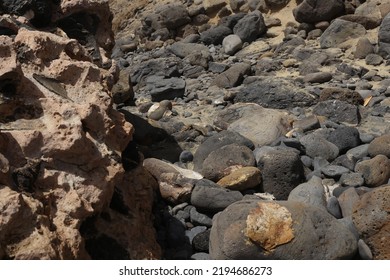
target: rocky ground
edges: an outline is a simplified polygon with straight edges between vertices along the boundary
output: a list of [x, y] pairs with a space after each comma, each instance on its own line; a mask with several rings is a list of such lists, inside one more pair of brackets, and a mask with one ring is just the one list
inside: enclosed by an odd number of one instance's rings
[[[16, 103], [2, 103], [1, 150], [2, 167], [0, 205], [3, 213], [0, 225], [0, 258], [101, 258], [105, 259], [148, 258], [183, 259], [390, 259], [390, 133], [389, 129], [390, 81], [388, 58], [390, 51], [390, 2], [377, 0], [306, 0], [302, 1], [274, 0], [142, 1], [110, 0], [116, 44], [111, 37], [106, 1], [77, 0], [60, 2], [60, 18], [53, 17], [50, 24], [39, 21], [38, 12], [33, 18], [19, 17], [2, 16], [0, 24], [3, 57], [10, 57], [1, 63], [10, 70], [0, 72], [1, 93], [4, 97], [11, 87], [21, 96]], [[26, 116], [15, 118], [15, 105], [22, 103], [40, 109], [25, 125]], [[10, 139], [22, 146], [16, 157], [8, 150]], [[51, 247], [52, 254], [40, 255], [30, 248]], [[45, 36], [43, 40], [23, 39], [31, 32]], [[37, 88], [34, 99], [24, 90], [32, 85]], [[27, 184], [20, 175], [26, 170], [31, 174]], [[72, 67], [79, 70], [77, 77], [69, 78]], [[66, 98], [60, 98], [60, 108], [55, 102], [65, 89]], [[0, 6], [3, 13], [17, 13], [9, 8]], [[20, 76], [27, 85], [15, 85]], [[54, 145], [57, 141], [64, 144], [64, 151]], [[55, 45], [57, 55], [48, 55]], [[23, 28], [22, 23], [41, 31]], [[72, 254], [58, 248], [71, 248]], [[34, 241], [40, 235], [43, 244]], [[85, 9], [80, 17], [80, 4]], [[3, 118], [3, 111], [11, 113]]]
[[119, 62], [126, 79], [130, 77], [133, 88], [126, 97], [121, 89], [113, 94], [122, 94], [116, 106], [135, 127], [135, 143], [146, 158], [144, 165], [158, 181], [162, 199], [155, 214], [158, 239], [166, 258], [259, 259], [299, 259], [388, 258], [389, 221], [388, 182], [390, 175], [388, 154], [389, 128], [388, 124], [389, 68], [387, 61], [390, 35], [388, 31], [390, 4], [385, 1], [269, 1], [135, 1], [136, 11], [129, 20], [118, 14], [114, 21], [118, 27], [113, 57]]

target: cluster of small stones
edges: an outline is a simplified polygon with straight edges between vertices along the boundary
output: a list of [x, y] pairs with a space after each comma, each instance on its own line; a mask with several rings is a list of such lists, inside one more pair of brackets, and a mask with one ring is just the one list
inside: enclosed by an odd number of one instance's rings
[[[390, 81], [388, 60], [390, 37], [390, 5], [384, 1], [303, 0], [298, 6], [294, 1], [211, 1], [185, 1], [158, 5], [154, 10], [140, 9], [139, 13], [142, 24], [131, 36], [118, 38], [113, 57], [119, 61], [123, 78], [121, 89], [114, 93], [121, 97], [116, 106], [135, 127], [134, 148], [145, 156], [144, 165], [159, 183], [160, 194], [155, 213], [159, 242], [167, 259], [390, 259], [388, 247], [390, 219], [389, 207], [390, 150], [389, 111]], [[288, 13], [290, 22], [276, 16]]]

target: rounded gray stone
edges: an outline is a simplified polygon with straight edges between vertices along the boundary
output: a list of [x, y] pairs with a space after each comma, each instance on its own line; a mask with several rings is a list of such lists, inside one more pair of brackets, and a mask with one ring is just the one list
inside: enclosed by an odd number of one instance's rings
[[334, 165], [330, 165], [323, 167], [321, 170], [324, 175], [328, 177], [335, 178], [340, 178], [342, 175], [350, 172], [350, 170], [342, 166]]
[[240, 37], [238, 35], [232, 34], [233, 35], [229, 35], [223, 39], [222, 45], [225, 53], [229, 55], [233, 55], [234, 54], [242, 48], [242, 41]]
[[329, 213], [333, 215], [334, 217], [338, 219], [342, 218], [341, 208], [340, 207], [337, 197], [333, 196], [332, 196], [328, 199], [327, 204], [327, 206], [326, 206]]
[[287, 200], [290, 201], [302, 202], [308, 204], [319, 207], [325, 208], [326, 206], [325, 192], [324, 187], [322, 184], [322, 179], [318, 177], [314, 176], [307, 182], [299, 185], [292, 190], [289, 195]]
[[334, 159], [338, 156], [339, 152], [339, 151], [338, 147], [334, 144], [328, 141], [322, 137], [318, 135], [312, 134], [308, 134], [310, 135], [303, 136], [300, 140], [303, 146], [305, 146], [306, 151], [306, 155], [310, 156], [311, 158], [320, 157], [329, 161], [335, 160]]
[[221, 187], [209, 180], [202, 179], [198, 181], [193, 190], [191, 196], [191, 204], [196, 207], [197, 210], [207, 213], [215, 213], [221, 211], [231, 204], [242, 199], [243, 195], [238, 191], [231, 191]]
[[358, 248], [359, 254], [361, 258], [361, 259], [366, 260], [372, 260], [373, 258], [373, 256], [371, 250], [368, 246], [364, 241], [365, 240], [359, 239], [358, 244]]

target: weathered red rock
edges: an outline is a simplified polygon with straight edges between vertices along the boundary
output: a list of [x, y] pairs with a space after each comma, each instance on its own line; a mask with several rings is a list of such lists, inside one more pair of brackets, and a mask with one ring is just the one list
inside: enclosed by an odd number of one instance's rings
[[[160, 251], [151, 222], [151, 214], [155, 180], [145, 171], [136, 171], [126, 174], [121, 162], [121, 154], [132, 138], [133, 126], [126, 122], [122, 114], [113, 109], [110, 90], [118, 78], [117, 65], [104, 56], [111, 50], [113, 39], [107, 1], [73, 0], [62, 2], [52, 20], [56, 22], [76, 13], [94, 14], [100, 20], [94, 37], [102, 60], [95, 61], [83, 45], [60, 32], [52, 33], [22, 27], [26, 22], [18, 23], [16, 19], [6, 15], [1, 16], [2, 23], [7, 22], [17, 35], [13, 37], [0, 36], [0, 76], [1, 94], [13, 97], [3, 99], [0, 104], [2, 113], [0, 127], [0, 223], [0, 257], [20, 259], [83, 259], [96, 258], [88, 245], [91, 241], [85, 231], [92, 216], [99, 220], [100, 212], [111, 216], [112, 225], [97, 226], [98, 231], [116, 242], [130, 258], [160, 258]], [[124, 204], [127, 211], [114, 210], [114, 199], [118, 189], [126, 196]]]
[[360, 236], [365, 242], [371, 250], [374, 259], [390, 259], [390, 248], [388, 245], [388, 240], [390, 240], [390, 186], [386, 185], [375, 189], [361, 196], [360, 201], [356, 204], [352, 215], [353, 221]]

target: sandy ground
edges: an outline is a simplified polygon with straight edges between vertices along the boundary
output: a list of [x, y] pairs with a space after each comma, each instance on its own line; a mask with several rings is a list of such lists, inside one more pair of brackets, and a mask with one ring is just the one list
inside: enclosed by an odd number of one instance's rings
[[[140, 19], [147, 14], [152, 12], [157, 4], [158, 5], [173, 3], [181, 3], [181, 1], [169, 0], [147, 1], [149, 0], [109, 0], [111, 9], [114, 15], [113, 24], [113, 28], [117, 37], [131, 36], [140, 25]], [[291, 11], [297, 6], [296, 1], [292, 1], [285, 7], [278, 11], [271, 11], [263, 16], [267, 17], [280, 18], [282, 25], [277, 27], [273, 27], [269, 29], [269, 33], [276, 35], [269, 41], [273, 44], [280, 43], [283, 38], [283, 31], [288, 22], [296, 22]], [[220, 18], [215, 17], [210, 19], [209, 23], [216, 24]]]

